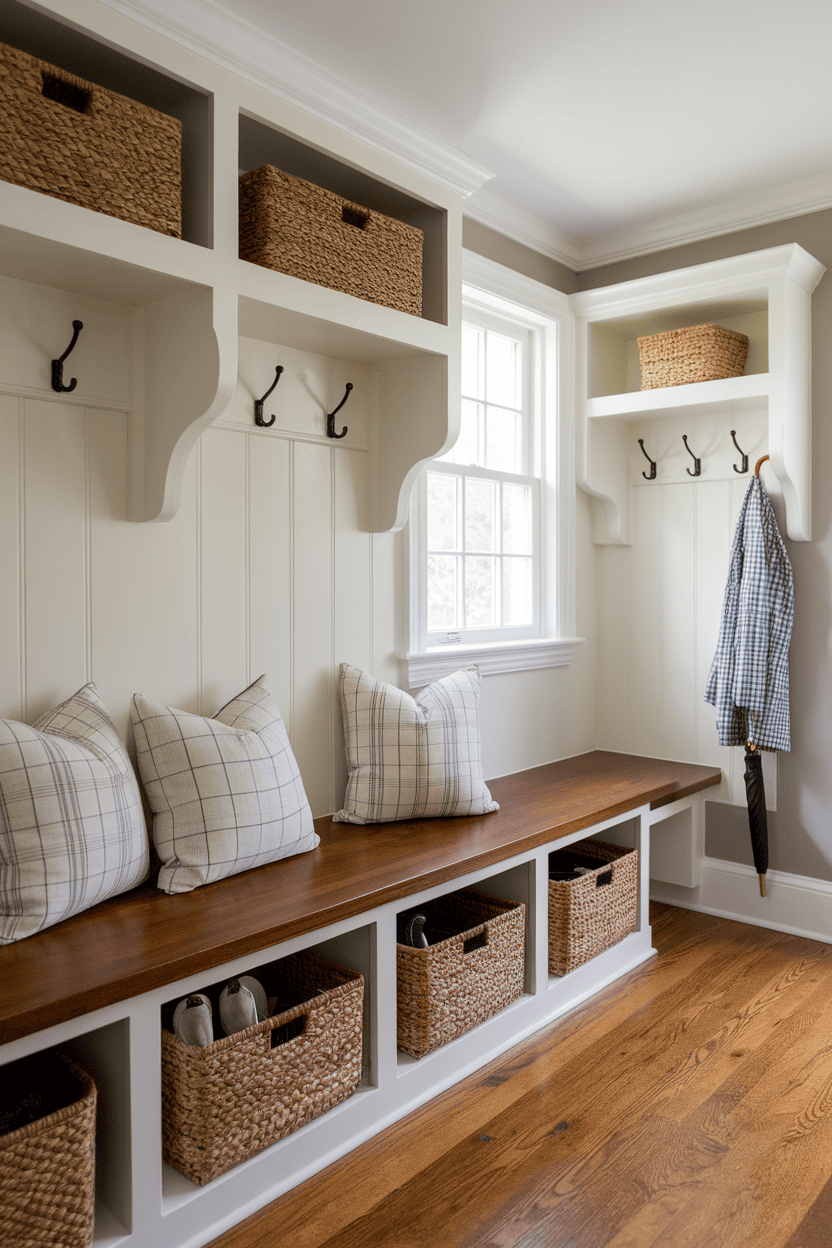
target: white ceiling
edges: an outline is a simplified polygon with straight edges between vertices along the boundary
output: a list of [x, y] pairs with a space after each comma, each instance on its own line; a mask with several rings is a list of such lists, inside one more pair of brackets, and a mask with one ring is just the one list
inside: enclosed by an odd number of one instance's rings
[[[469, 158], [472, 164], [494, 174], [469, 200], [470, 213], [581, 268], [620, 255], [832, 204], [832, 2], [823, 0], [576, 0], [350, 0], [177, 0], [179, 37], [211, 55], [210, 38], [233, 59], [230, 41], [238, 40], [240, 59], [258, 47], [258, 75], [279, 82], [294, 59], [311, 84], [317, 73], [323, 101], [329, 90], [353, 89], [364, 111], [375, 109], [381, 128], [394, 125], [401, 143], [402, 125]], [[173, 20], [166, 0], [105, 0], [158, 28]]]

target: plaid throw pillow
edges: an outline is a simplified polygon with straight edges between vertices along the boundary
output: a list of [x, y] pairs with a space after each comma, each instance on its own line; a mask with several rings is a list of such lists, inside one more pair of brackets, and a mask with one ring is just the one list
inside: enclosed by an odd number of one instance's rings
[[483, 779], [478, 715], [481, 678], [477, 666], [451, 675], [423, 689], [415, 699], [397, 688], [374, 678], [344, 663], [340, 670], [340, 689], [347, 762], [349, 774], [343, 809], [333, 816], [334, 821], [361, 824], [417, 818], [485, 814], [499, 809]]
[[24, 938], [143, 882], [149, 871], [148, 843], [138, 784], [128, 754], [93, 684], [86, 685], [65, 702], [39, 719], [33, 727], [10, 720], [0, 720], [0, 943], [5, 944]]
[[139, 770], [153, 814], [154, 843], [162, 863], [157, 886], [167, 893], [181, 893], [246, 870], [315, 848], [319, 844], [303, 784], [282, 720], [262, 677], [220, 710], [214, 718], [203, 718], [134, 696], [132, 714]]

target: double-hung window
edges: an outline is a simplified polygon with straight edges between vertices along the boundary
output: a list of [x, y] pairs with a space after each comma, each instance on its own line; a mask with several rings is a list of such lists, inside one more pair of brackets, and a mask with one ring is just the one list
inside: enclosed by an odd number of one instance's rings
[[561, 665], [570, 662], [577, 644], [574, 634], [574, 454], [570, 366], [571, 321], [565, 296], [470, 253], [465, 253], [461, 345], [460, 430], [454, 445], [422, 469], [412, 502], [410, 550], [411, 645], [406, 657], [410, 687], [420, 686], [473, 661], [486, 673]]
[[425, 485], [426, 561], [426, 642], [428, 647], [464, 642], [475, 644], [539, 636], [540, 590], [540, 498], [533, 404], [534, 335], [523, 326], [481, 313], [476, 320], [465, 320], [462, 327], [462, 385], [460, 437], [453, 448], [427, 468]]

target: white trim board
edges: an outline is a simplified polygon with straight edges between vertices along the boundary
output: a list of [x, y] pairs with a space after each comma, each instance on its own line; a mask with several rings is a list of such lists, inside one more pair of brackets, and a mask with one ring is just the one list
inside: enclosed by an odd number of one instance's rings
[[650, 900], [832, 944], [832, 882], [778, 871], [768, 871], [766, 875], [767, 897], [761, 897], [757, 872], [747, 865], [706, 857], [702, 861], [702, 883], [693, 889], [650, 880]]

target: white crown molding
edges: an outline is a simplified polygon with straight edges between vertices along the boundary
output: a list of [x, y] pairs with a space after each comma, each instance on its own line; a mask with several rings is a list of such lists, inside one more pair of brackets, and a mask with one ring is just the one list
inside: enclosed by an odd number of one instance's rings
[[392, 115], [388, 106], [255, 26], [235, 16], [210, 0], [101, 0], [108, 7], [348, 133], [464, 195], [470, 195], [495, 175], [484, 166], [402, 117]]
[[491, 191], [480, 189], [463, 204], [463, 215], [512, 239], [517, 242], [574, 270], [580, 269], [584, 245], [580, 239], [567, 235], [548, 222]]
[[832, 174], [770, 189], [726, 197], [697, 210], [596, 238], [586, 239], [574, 238], [555, 229], [550, 223], [488, 190], [477, 191], [463, 206], [464, 215], [580, 273], [622, 260], [627, 260], [740, 230], [745, 230], [832, 207]]
[[732, 196], [725, 196], [693, 211], [593, 240], [584, 240], [580, 245], [580, 256], [577, 272], [646, 254], [826, 209], [832, 206], [832, 173], [771, 188], [765, 188]]

